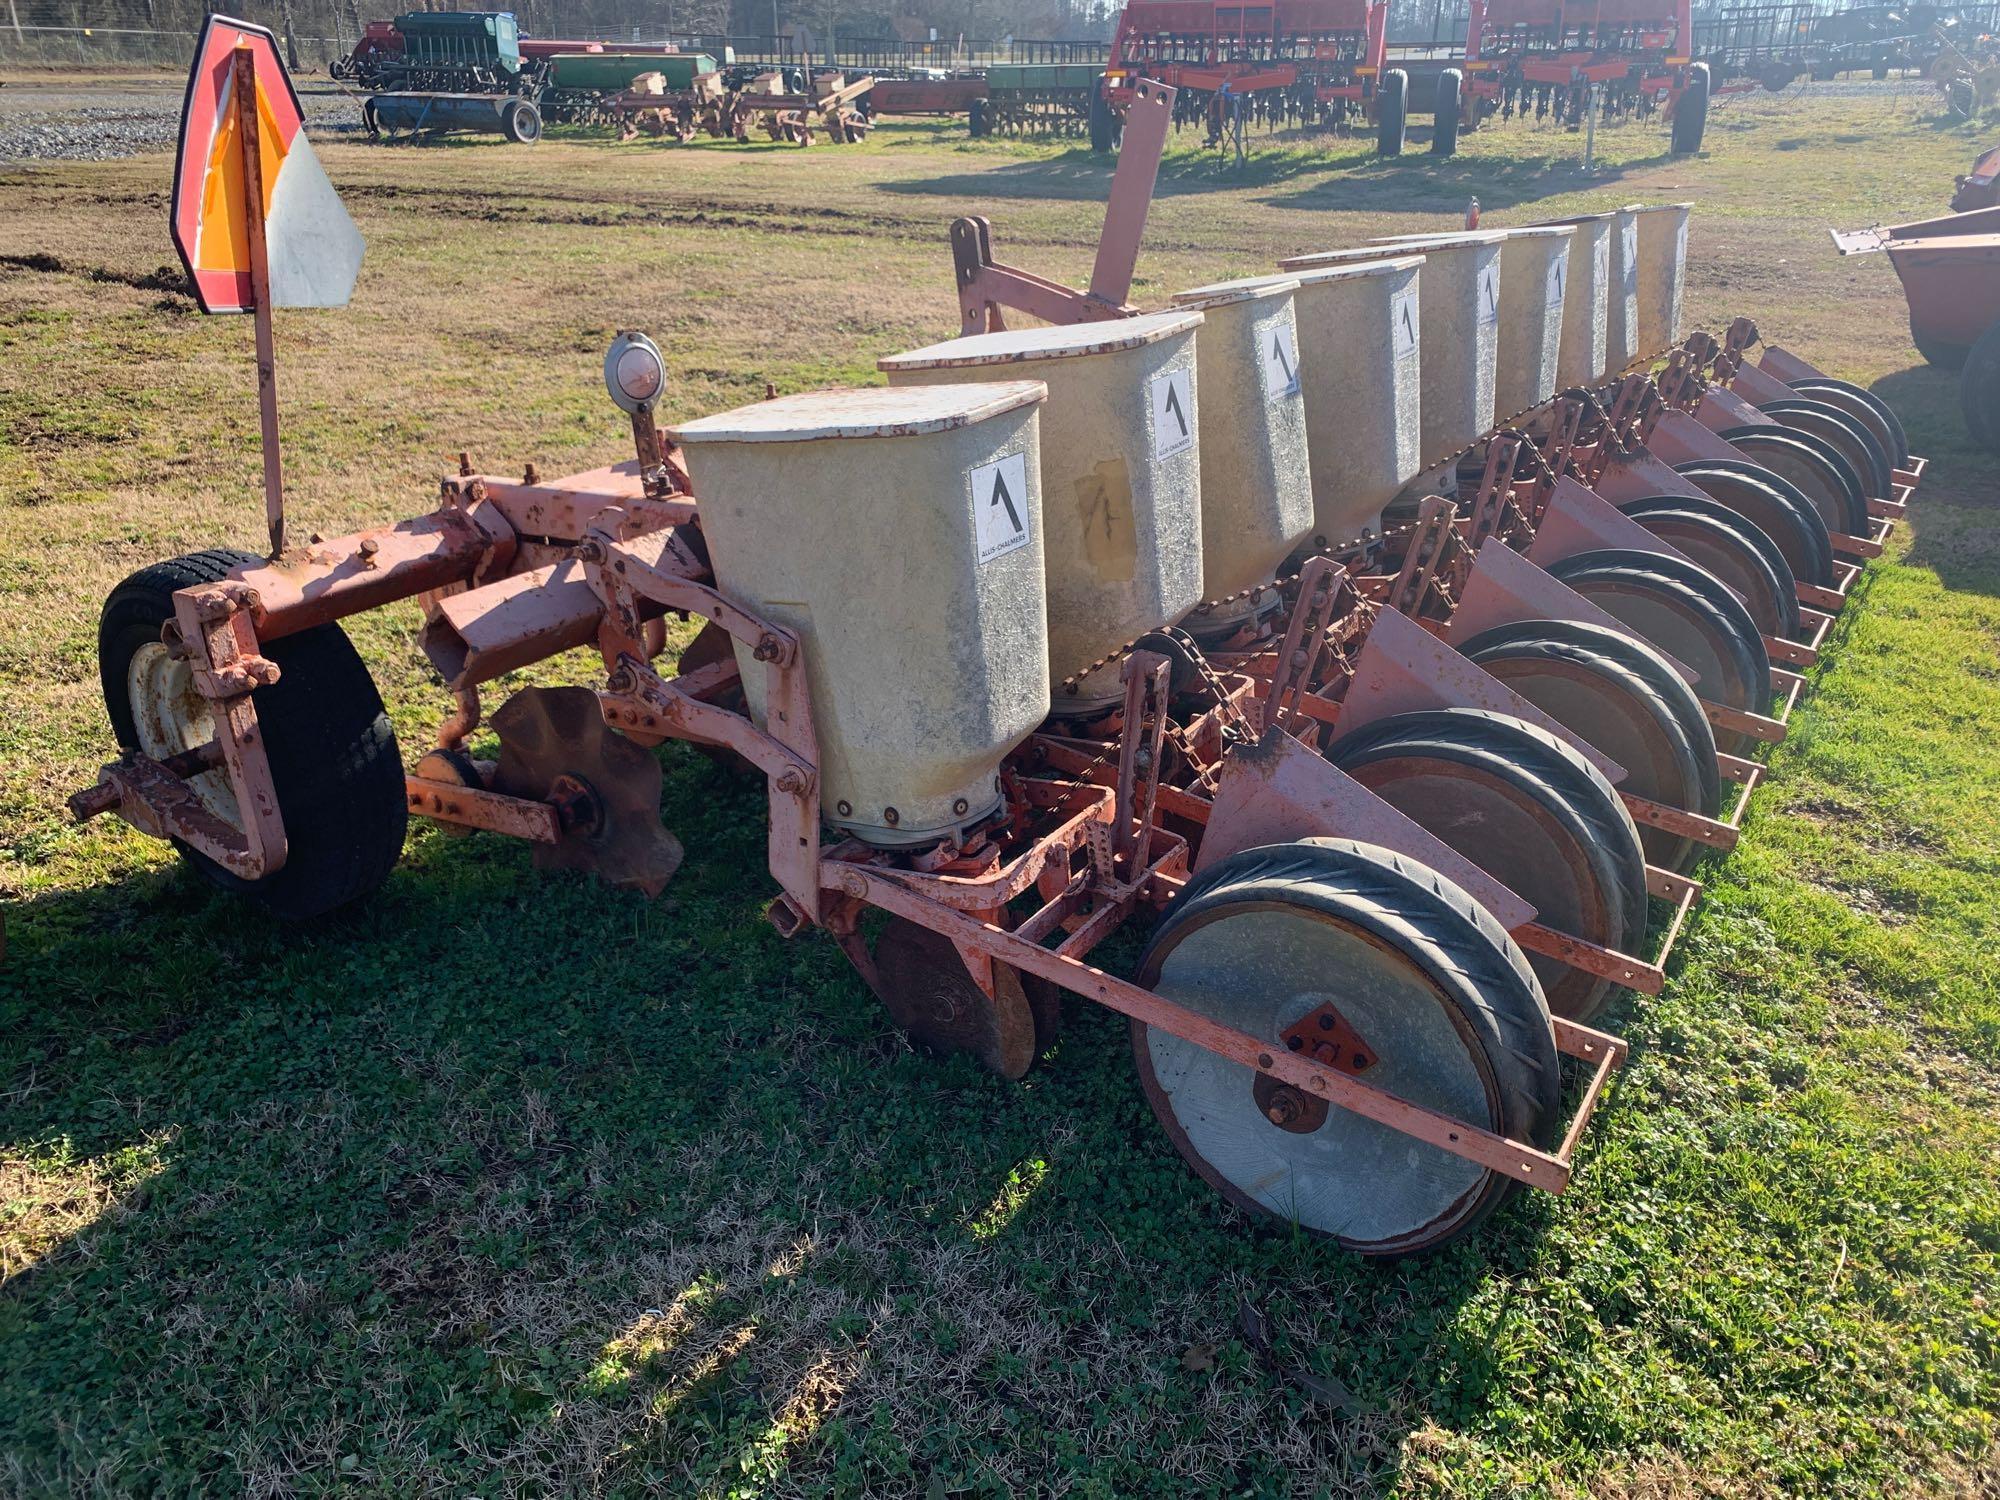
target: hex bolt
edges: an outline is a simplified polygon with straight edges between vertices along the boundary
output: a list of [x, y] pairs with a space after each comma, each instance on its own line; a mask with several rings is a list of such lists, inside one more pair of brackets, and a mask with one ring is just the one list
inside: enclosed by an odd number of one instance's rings
[[776, 660], [780, 651], [780, 645], [775, 636], [764, 634], [759, 639], [753, 651], [753, 659], [763, 662], [771, 662]]
[[1271, 1123], [1282, 1128], [1288, 1127], [1298, 1119], [1304, 1102], [1296, 1092], [1287, 1086], [1275, 1091], [1265, 1112]]
[[380, 542], [372, 537], [363, 537], [358, 545], [357, 554], [359, 565], [365, 569], [373, 569], [376, 565], [376, 558], [380, 551]]

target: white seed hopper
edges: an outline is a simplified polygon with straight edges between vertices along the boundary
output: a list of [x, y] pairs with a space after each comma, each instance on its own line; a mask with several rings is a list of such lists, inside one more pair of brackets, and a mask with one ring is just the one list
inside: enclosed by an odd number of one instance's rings
[[[825, 820], [870, 843], [892, 847], [929, 843], [988, 816], [1000, 802], [999, 764], [1048, 714], [1049, 700], [1038, 416], [1046, 389], [1038, 380], [817, 392], [759, 402], [675, 428], [696, 492], [718, 586], [727, 595], [799, 634], [811, 690]], [[753, 717], [764, 724], [766, 669], [738, 642], [735, 647]]]
[[1638, 355], [1648, 358], [1664, 354], [1679, 343], [1686, 264], [1688, 221], [1692, 203], [1631, 206], [1637, 220], [1638, 265], [1637, 286], [1637, 325]]
[[1570, 247], [1556, 382], [1558, 389], [1596, 386], [1608, 378], [1607, 357], [1611, 291], [1613, 280], [1612, 248], [1617, 235], [1618, 213], [1602, 212], [1545, 221], [1550, 226], [1571, 227], [1575, 232]]
[[955, 339], [879, 361], [892, 386], [1038, 378], [1050, 389], [1041, 427], [1042, 485], [1047, 521], [1049, 669], [1057, 713], [1094, 711], [1123, 697], [1119, 664], [1094, 665], [1146, 631], [1179, 622], [1203, 597], [1195, 339], [1202, 313], [1177, 311], [1103, 322], [1004, 331]]
[[1204, 638], [1228, 636], [1248, 619], [1277, 602], [1275, 593], [1257, 587], [1273, 578], [1283, 561], [1314, 532], [1314, 512], [1303, 379], [1294, 304], [1295, 280], [1275, 279], [1255, 284], [1209, 287], [1176, 295], [1175, 305], [1205, 314], [1195, 342], [1202, 389], [1199, 417], [1203, 590], [1209, 601], [1186, 621], [1189, 629]]
[[1485, 231], [1467, 233], [1413, 247], [1373, 246], [1303, 255], [1280, 262], [1285, 273], [1378, 261], [1420, 248], [1424, 256], [1420, 319], [1422, 465], [1435, 467], [1491, 429], [1494, 418], [1494, 385], [1501, 306], [1499, 233]]

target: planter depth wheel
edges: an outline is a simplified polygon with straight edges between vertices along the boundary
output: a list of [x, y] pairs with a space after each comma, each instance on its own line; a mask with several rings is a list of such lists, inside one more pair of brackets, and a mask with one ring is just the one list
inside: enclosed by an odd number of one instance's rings
[[1775, 544], [1751, 522], [1715, 502], [1691, 497], [1662, 496], [1629, 502], [1619, 509], [1737, 593], [1761, 634], [1796, 640], [1801, 628], [1795, 578]]
[[[1464, 647], [1463, 654], [1490, 675], [1625, 768], [1627, 776], [1618, 789], [1670, 806], [1708, 813], [1708, 795], [1699, 758], [1704, 751], [1713, 763], [1712, 737], [1704, 745], [1693, 742], [1673, 707], [1642, 674], [1592, 646], [1537, 633], [1534, 621], [1490, 630]], [[1697, 850], [1693, 840], [1643, 825], [1637, 829], [1648, 862], [1671, 869], [1685, 866]]]
[[[1245, 850], [1195, 877], [1153, 937], [1140, 961], [1139, 983], [1210, 1020], [1348, 1072], [1388, 1094], [1547, 1149], [1558, 1126], [1559, 1065], [1546, 1005], [1518, 949], [1471, 897], [1433, 872], [1378, 847], [1333, 838]], [[1433, 1250], [1466, 1234], [1506, 1198], [1513, 1180], [1267, 1078], [1257, 1071], [1134, 1021], [1134, 1060], [1146, 1097], [1177, 1149], [1201, 1176], [1240, 1208], [1292, 1224], [1367, 1256], [1390, 1257]]]
[[1742, 452], [1744, 459], [1775, 472], [1806, 494], [1824, 519], [1830, 533], [1866, 535], [1866, 503], [1861, 477], [1840, 454], [1814, 435], [1788, 428], [1757, 424], [1720, 430], [1717, 435]]
[[1708, 460], [1677, 464], [1674, 469], [1702, 489], [1711, 499], [1743, 517], [1772, 539], [1797, 579], [1822, 587], [1834, 587], [1835, 578], [1829, 528], [1807, 495], [1783, 477], [1746, 460]]
[[[1365, 726], [1326, 749], [1328, 760], [1535, 907], [1537, 921], [1555, 930], [1622, 952], [1634, 952], [1645, 936], [1648, 914], [1643, 851], [1636, 827], [1613, 789], [1576, 750], [1543, 730], [1507, 715], [1456, 708], [1396, 715]], [[1597, 1014], [1609, 998], [1611, 983], [1546, 956], [1529, 956], [1551, 1012], [1582, 1022]]]
[[[1762, 642], [1739, 602], [1710, 577], [1706, 588], [1692, 583], [1684, 574], [1700, 571], [1655, 553], [1608, 550], [1568, 558], [1549, 571], [1556, 577], [1698, 675], [1697, 692], [1704, 700], [1755, 713], [1769, 711], [1769, 664]], [[1718, 748], [1731, 754], [1751, 748], [1745, 735], [1717, 733]]]

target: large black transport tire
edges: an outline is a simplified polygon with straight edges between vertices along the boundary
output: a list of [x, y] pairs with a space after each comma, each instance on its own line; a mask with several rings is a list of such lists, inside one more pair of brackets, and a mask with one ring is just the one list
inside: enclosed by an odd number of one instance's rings
[[[990, 134], [989, 111], [988, 100], [974, 99], [969, 105], [968, 122], [969, 135], [973, 138], [984, 138]], [[1094, 105], [1091, 117], [1091, 146], [1094, 151], [1109, 150], [1108, 146], [1099, 144], [1096, 113]]]
[[1455, 68], [1445, 68], [1439, 74], [1436, 81], [1434, 130], [1430, 150], [1434, 156], [1449, 157], [1455, 155], [1461, 119], [1462, 70]]
[[1960, 376], [1960, 404], [1969, 434], [1975, 442], [1989, 451], [2000, 452], [2000, 323], [1980, 337], [1971, 350]]
[[537, 106], [530, 100], [521, 99], [511, 101], [501, 106], [501, 123], [503, 135], [510, 141], [531, 146], [542, 137], [543, 121]]
[[[1401, 1099], [1548, 1150], [1558, 1133], [1560, 1067], [1547, 1005], [1521, 952], [1476, 901], [1429, 868], [1374, 845], [1319, 838], [1246, 850], [1195, 876], [1156, 931], [1139, 962], [1138, 983], [1205, 1017], [1282, 1048], [1301, 1022], [1345, 1024], [1366, 1052], [1361, 1080]], [[1199, 1175], [1241, 1209], [1287, 1222], [1365, 1256], [1384, 1258], [1432, 1252], [1468, 1234], [1511, 1193], [1513, 1179], [1261, 1077], [1252, 1069], [1134, 1021], [1134, 1060], [1146, 1097], [1175, 1146]]]
[[1873, 392], [1852, 383], [1833, 378], [1816, 376], [1792, 382], [1793, 388], [1802, 395], [1827, 402], [1847, 411], [1869, 427], [1897, 467], [1907, 467], [1912, 458], [1906, 434], [1900, 419], [1891, 407]]
[[1120, 131], [1118, 119], [1106, 95], [1104, 81], [1100, 78], [1093, 84], [1089, 107], [1088, 126], [1090, 145], [1093, 152], [1101, 154], [1109, 153], [1117, 148]]
[[[1622, 952], [1638, 951], [1649, 917], [1644, 853], [1636, 826], [1615, 791], [1577, 750], [1540, 728], [1508, 715], [1455, 708], [1393, 715], [1338, 739], [1324, 752], [1330, 761], [1535, 907], [1538, 921], [1547, 927]], [[1603, 1009], [1611, 983], [1537, 954], [1530, 958], [1552, 1012], [1584, 1022]]]
[[1676, 157], [1697, 154], [1702, 148], [1708, 114], [1710, 94], [1710, 71], [1707, 63], [1695, 63], [1690, 68], [1687, 84], [1676, 103], [1671, 130], [1671, 154]]
[[[1487, 631], [1461, 649], [1468, 659], [1623, 767], [1627, 774], [1618, 790], [1676, 808], [1706, 813], [1708, 797], [1700, 756], [1713, 760], [1713, 743], [1705, 728], [1700, 745], [1692, 741], [1675, 709], [1644, 675], [1625, 665], [1617, 656], [1535, 629], [1540, 622], [1525, 621]], [[1647, 825], [1637, 829], [1648, 862], [1668, 868], [1682, 868], [1695, 854], [1694, 841]]]
[[[253, 700], [290, 852], [282, 869], [257, 881], [243, 881], [191, 848], [176, 844], [184, 858], [210, 882], [291, 921], [320, 916], [370, 893], [384, 882], [401, 854], [407, 823], [403, 768], [395, 735], [366, 667], [338, 625], [326, 624], [266, 643], [261, 649], [281, 669], [279, 681], [256, 690]], [[107, 711], [119, 746], [158, 757], [201, 746], [213, 737], [212, 715], [192, 684], [186, 662], [173, 662], [161, 642], [161, 627], [173, 614], [172, 594], [181, 589], [222, 580], [234, 566], [260, 560], [253, 554], [219, 548], [158, 563], [133, 574], [111, 592], [102, 611], [99, 634], [100, 676]], [[241, 825], [226, 773], [218, 768], [190, 781], [211, 811]]]
[[1657, 537], [1721, 580], [1742, 600], [1763, 635], [1799, 640], [1801, 627], [1795, 576], [1774, 542], [1750, 521], [1712, 499], [1682, 496], [1658, 496], [1627, 502], [1619, 507]]
[[1693, 461], [1675, 465], [1675, 471], [1693, 482], [1713, 499], [1754, 523], [1775, 542], [1796, 578], [1820, 587], [1833, 587], [1835, 579], [1829, 528], [1808, 496], [1784, 478], [1757, 464], [1734, 459]]
[[1406, 137], [1408, 90], [1408, 75], [1403, 69], [1388, 69], [1381, 75], [1376, 95], [1377, 113], [1377, 154], [1386, 157], [1400, 156], [1404, 148]]

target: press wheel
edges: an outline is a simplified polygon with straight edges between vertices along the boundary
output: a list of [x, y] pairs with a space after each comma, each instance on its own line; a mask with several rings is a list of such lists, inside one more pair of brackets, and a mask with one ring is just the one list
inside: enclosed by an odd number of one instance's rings
[[1008, 964], [993, 964], [995, 994], [990, 1000], [975, 984], [954, 944], [946, 936], [901, 917], [891, 916], [875, 942], [876, 992], [896, 1024], [923, 1050], [942, 1057], [966, 1052], [1001, 1077], [1016, 1081], [1024, 1076], [1059, 1030], [1059, 993], [1054, 986], [1024, 977]]
[[[1445, 709], [1390, 716], [1337, 741], [1325, 752], [1332, 763], [1533, 906], [1540, 925], [1622, 953], [1639, 951], [1649, 918], [1644, 854], [1636, 827], [1611, 787], [1576, 751], [1544, 731], [1510, 716], [1467, 709]], [[1612, 983], [1543, 955], [1529, 957], [1551, 1012], [1585, 1022], [1604, 1008]]]
[[[1312, 839], [1243, 851], [1196, 877], [1157, 931], [1141, 959], [1136, 982], [1207, 1019], [1295, 1052], [1323, 1036], [1343, 1039], [1318, 1059], [1402, 1100], [1547, 1148], [1558, 1124], [1559, 1065], [1547, 1008], [1520, 951], [1468, 895], [1427, 868], [1381, 848], [1344, 840]], [[1469, 1232], [1509, 1194], [1512, 1179], [1298, 1091], [1165, 1031], [1133, 1022], [1134, 1063], [1148, 1101], [1177, 1150], [1199, 1175], [1240, 1208], [1288, 1222], [1369, 1257], [1430, 1252]]]

